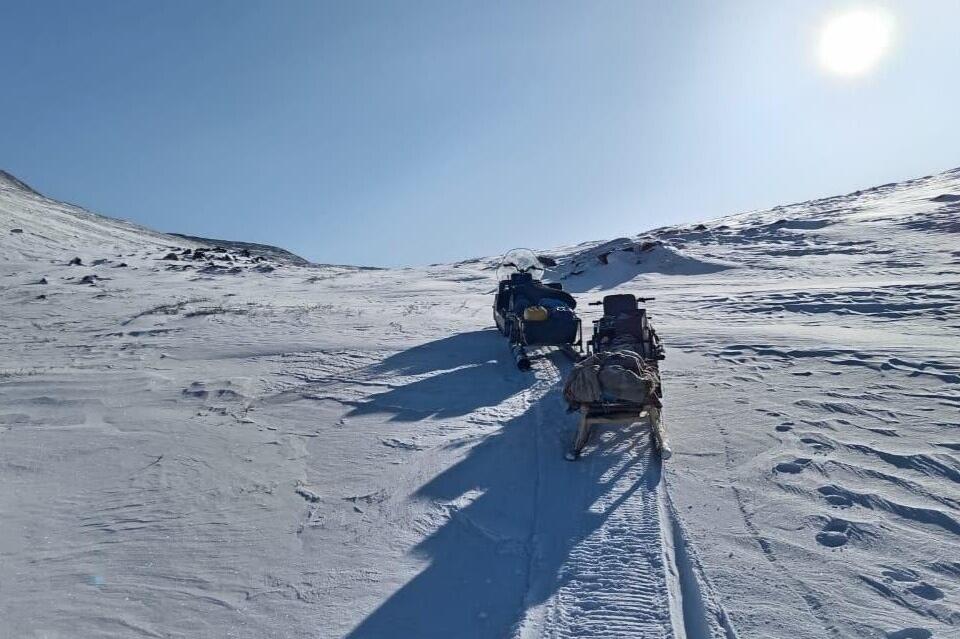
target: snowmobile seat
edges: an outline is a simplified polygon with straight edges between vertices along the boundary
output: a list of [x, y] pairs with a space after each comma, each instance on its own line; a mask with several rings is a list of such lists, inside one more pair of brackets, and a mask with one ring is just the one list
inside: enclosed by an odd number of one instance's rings
[[[520, 305], [540, 304], [544, 299], [553, 299], [561, 302], [571, 309], [576, 308], [576, 300], [569, 293], [530, 278], [531, 279], [512, 280], [510, 285], [514, 298], [514, 310], [521, 311], [524, 306]], [[529, 278], [529, 274], [520, 274]], [[512, 278], [518, 277], [515, 273]]]

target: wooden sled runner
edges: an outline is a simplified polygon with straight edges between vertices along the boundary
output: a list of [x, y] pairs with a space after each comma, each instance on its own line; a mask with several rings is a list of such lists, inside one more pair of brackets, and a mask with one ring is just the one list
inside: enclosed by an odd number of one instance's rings
[[655, 448], [664, 460], [669, 459], [672, 454], [663, 424], [661, 406], [657, 402], [640, 405], [636, 404], [606, 403], [587, 405], [582, 405], [580, 409], [580, 419], [576, 435], [571, 449], [566, 455], [567, 460], [573, 461], [579, 458], [588, 442], [593, 424], [631, 424], [640, 422], [645, 419], [649, 421], [652, 440]]

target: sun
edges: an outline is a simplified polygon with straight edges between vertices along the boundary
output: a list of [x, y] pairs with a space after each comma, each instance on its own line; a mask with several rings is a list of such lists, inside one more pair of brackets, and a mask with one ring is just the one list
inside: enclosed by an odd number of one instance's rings
[[831, 15], [825, 22], [820, 32], [818, 47], [818, 57], [823, 68], [832, 73], [845, 76], [859, 76], [871, 71], [886, 54], [892, 42], [894, 29], [894, 20], [887, 11], [877, 8], [858, 8]]

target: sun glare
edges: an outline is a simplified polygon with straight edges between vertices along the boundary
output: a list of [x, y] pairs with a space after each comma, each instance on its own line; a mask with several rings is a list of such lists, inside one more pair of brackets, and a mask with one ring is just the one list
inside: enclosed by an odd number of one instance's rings
[[828, 71], [839, 75], [850, 76], [862, 75], [874, 69], [891, 45], [895, 21], [889, 13], [881, 9], [863, 9], [850, 10], [830, 16], [825, 22], [821, 30], [818, 45], [818, 55], [821, 65]]

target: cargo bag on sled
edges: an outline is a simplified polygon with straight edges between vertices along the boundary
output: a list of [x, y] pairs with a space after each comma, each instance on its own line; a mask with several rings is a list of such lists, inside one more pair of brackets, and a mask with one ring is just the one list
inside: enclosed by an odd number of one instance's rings
[[575, 366], [564, 386], [564, 396], [571, 408], [575, 409], [584, 404], [588, 405], [603, 402], [645, 404], [659, 385], [659, 373], [633, 351], [620, 350], [616, 351], [596, 353], [583, 360]]

